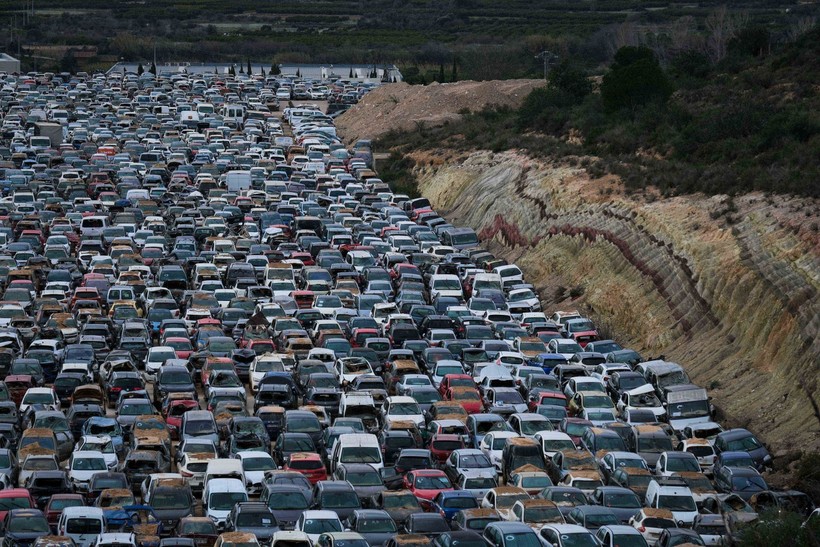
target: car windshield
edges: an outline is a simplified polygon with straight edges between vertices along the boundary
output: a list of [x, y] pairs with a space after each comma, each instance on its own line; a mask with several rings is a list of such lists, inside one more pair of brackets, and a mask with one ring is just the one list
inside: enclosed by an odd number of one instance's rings
[[[542, 545], [537, 536], [533, 531], [528, 533], [505, 533], [503, 547], [540, 547]], [[589, 544], [591, 547], [596, 545], [594, 539], [591, 535], [589, 536], [594, 542]]]
[[400, 402], [391, 404], [390, 409], [390, 414], [395, 416], [396, 415], [417, 415], [422, 414], [420, 410], [417, 403], [411, 402]]
[[606, 507], [627, 508], [639, 508], [643, 505], [635, 494], [617, 493], [609, 494], [604, 497], [604, 504]]
[[667, 463], [667, 471], [684, 472], [700, 472], [700, 466], [698, 463], [696, 458], [674, 457], [669, 457]]
[[459, 467], [464, 469], [481, 468], [487, 468], [492, 467], [492, 465], [487, 457], [483, 454], [468, 454], [460, 457], [459, 462]]
[[81, 457], [74, 459], [71, 469], [77, 471], [106, 471], [107, 466], [104, 458], [83, 458]]
[[303, 494], [299, 492], [282, 492], [280, 491], [270, 495], [267, 502], [269, 507], [274, 510], [304, 510], [308, 508], [307, 502]]
[[264, 512], [246, 511], [241, 511], [236, 519], [235, 525], [238, 527], [251, 527], [272, 528], [277, 526], [274, 516], [269, 513]]
[[263, 471], [277, 468], [276, 467], [271, 457], [264, 458], [262, 457], [253, 457], [251, 458], [243, 458], [242, 462], [244, 471]]
[[12, 509], [19, 508], [31, 508], [29, 497], [6, 497], [0, 498], [0, 511], [8, 511]]
[[313, 433], [321, 431], [321, 426], [317, 418], [291, 418], [287, 420], [287, 430], [292, 432], [303, 433]]
[[446, 476], [431, 476], [421, 475], [415, 477], [414, 486], [418, 489], [444, 489], [451, 488], [452, 486], [449, 480]]
[[409, 509], [418, 509], [419, 505], [416, 497], [412, 495], [391, 495], [383, 497], [383, 507], [386, 509], [398, 509], [402, 508]]
[[767, 489], [767, 486], [763, 478], [758, 476], [734, 476], [732, 479], [732, 485], [734, 489], [739, 491], [762, 490]]
[[364, 519], [358, 521], [357, 530], [364, 533], [395, 533], [397, 530], [395, 523], [392, 519]]
[[360, 472], [356, 471], [356, 472], [347, 472], [344, 478], [354, 486], [378, 486], [382, 485], [381, 479], [377, 472], [373, 471], [373, 472], [364, 471]]
[[188, 495], [186, 491], [182, 489], [176, 490], [164, 489], [160, 492], [155, 492], [151, 497], [151, 506], [157, 509], [179, 509], [191, 506], [192, 500]]
[[[7, 532], [22, 533], [40, 533], [38, 532], [48, 533], [50, 530], [48, 523], [45, 518], [39, 517], [27, 517], [25, 518], [13, 518], [8, 521], [8, 525]], [[78, 533], [70, 530], [72, 524], [77, 521], [81, 522], [87, 519], [72, 519], [68, 521], [67, 533]], [[96, 533], [101, 532], [101, 521], [96, 520]]]
[[673, 449], [672, 444], [670, 439], [664, 435], [663, 437], [649, 437], [639, 438], [638, 443], [638, 451], [641, 452], [660, 453], [666, 451], [672, 451]]
[[686, 511], [690, 512], [697, 511], [696, 505], [694, 499], [690, 496], [660, 495], [658, 499], [658, 505], [660, 508], [667, 509], [671, 511]]
[[224, 510], [226, 511], [232, 509], [236, 503], [247, 501], [247, 494], [244, 492], [213, 492], [210, 494], [208, 508], [216, 510]]
[[308, 534], [319, 534], [329, 532], [342, 532], [342, 525], [338, 518], [333, 519], [305, 519], [302, 531]]
[[727, 441], [725, 450], [730, 451], [740, 451], [747, 452], [761, 448], [762, 446], [756, 438], [752, 436], [748, 436], [743, 438], [734, 440]]
[[376, 447], [349, 447], [343, 449], [340, 459], [341, 463], [364, 463], [368, 464], [379, 463], [381, 462], [381, 457], [379, 449]]
[[322, 506], [329, 509], [340, 508], [360, 507], [359, 499], [354, 491], [330, 491], [325, 493], [322, 498]]

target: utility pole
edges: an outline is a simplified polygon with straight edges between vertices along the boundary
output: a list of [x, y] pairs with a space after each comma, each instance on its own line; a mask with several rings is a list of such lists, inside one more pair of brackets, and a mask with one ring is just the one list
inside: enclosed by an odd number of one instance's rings
[[547, 50], [544, 50], [534, 57], [543, 59], [543, 66], [544, 80], [547, 81], [548, 69], [548, 64], [556, 58], [558, 57], [551, 52]]

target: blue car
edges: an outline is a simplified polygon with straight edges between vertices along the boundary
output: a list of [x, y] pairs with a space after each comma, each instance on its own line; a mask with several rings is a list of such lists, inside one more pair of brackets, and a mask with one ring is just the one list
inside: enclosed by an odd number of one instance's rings
[[450, 522], [457, 512], [461, 510], [479, 508], [478, 501], [471, 492], [462, 490], [456, 491], [444, 491], [439, 493], [433, 500], [433, 506], [435, 510], [449, 522]]

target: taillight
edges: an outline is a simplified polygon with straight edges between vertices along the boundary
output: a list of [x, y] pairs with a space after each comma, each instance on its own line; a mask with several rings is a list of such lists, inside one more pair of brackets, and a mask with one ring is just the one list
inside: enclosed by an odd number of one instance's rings
[[646, 530], [645, 526], [642, 525], [638, 528], [639, 532], [643, 533], [647, 531]]
[[180, 474], [184, 477], [189, 478], [194, 476], [194, 474], [189, 472], [182, 469], [180, 469]]

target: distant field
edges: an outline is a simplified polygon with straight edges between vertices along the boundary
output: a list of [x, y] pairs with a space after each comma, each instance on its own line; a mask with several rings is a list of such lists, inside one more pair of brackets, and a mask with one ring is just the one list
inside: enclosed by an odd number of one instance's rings
[[[722, 0], [705, 0], [697, 4], [652, 0], [554, 0], [550, 1], [510, 0], [312, 0], [275, 2], [265, 0], [69, 0], [36, 0], [34, 17], [24, 18], [20, 0], [0, 0], [0, 39], [14, 52], [18, 35], [23, 45], [45, 45], [96, 46], [101, 53], [135, 61], [148, 61], [156, 50], [159, 59], [172, 60], [239, 62], [248, 59], [270, 62], [324, 62], [390, 63], [440, 72], [440, 64], [450, 66], [455, 58], [462, 64], [458, 78], [512, 78], [537, 76], [541, 67], [533, 55], [544, 49], [585, 59], [593, 66], [608, 60], [607, 29], [626, 23], [642, 33], [664, 32], [663, 27], [686, 16], [701, 30], [708, 14], [726, 3]], [[729, 6], [777, 33], [783, 33], [795, 18], [813, 13], [816, 7], [783, 0], [736, 0]], [[13, 37], [1, 31], [17, 22]], [[479, 56], [491, 56], [485, 63]]]

